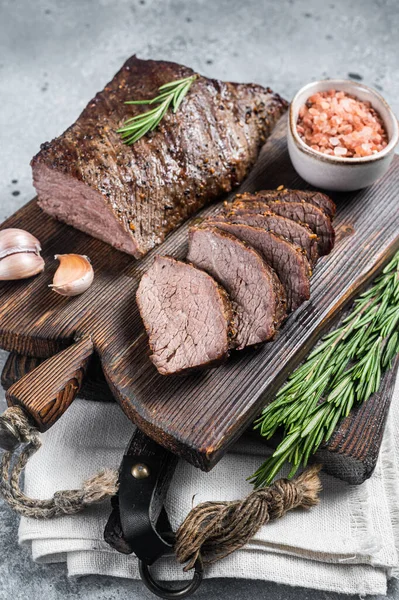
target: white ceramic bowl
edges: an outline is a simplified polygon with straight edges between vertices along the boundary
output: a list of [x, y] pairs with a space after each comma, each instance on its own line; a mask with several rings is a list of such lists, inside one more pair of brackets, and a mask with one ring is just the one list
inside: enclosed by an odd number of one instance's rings
[[[390, 166], [399, 137], [398, 122], [394, 114], [382, 96], [374, 90], [362, 84], [345, 80], [325, 80], [308, 84], [299, 90], [292, 101], [289, 110], [288, 145], [290, 157], [295, 169], [302, 178], [315, 187], [328, 190], [343, 191], [350, 191], [359, 189], [369, 186], [383, 176]], [[300, 137], [296, 128], [299, 109], [307, 100], [310, 96], [319, 91], [325, 91], [334, 89], [351, 94], [363, 101], [370, 101], [372, 106], [380, 115], [384, 123], [388, 138], [388, 145], [380, 152], [368, 157], [351, 158], [326, 155], [311, 148]]]

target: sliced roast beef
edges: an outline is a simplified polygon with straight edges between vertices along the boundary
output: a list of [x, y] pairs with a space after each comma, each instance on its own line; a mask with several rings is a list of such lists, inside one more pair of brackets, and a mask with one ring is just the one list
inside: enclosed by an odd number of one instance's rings
[[[336, 205], [327, 195], [317, 191], [303, 190], [281, 189], [283, 190], [266, 190], [258, 191], [255, 195], [260, 197], [265, 200], [287, 202], [307, 202], [322, 209], [330, 218], [334, 218], [336, 211]], [[245, 198], [246, 194], [243, 194], [242, 197]]]
[[137, 291], [137, 302], [147, 332], [152, 353], [151, 359], [160, 373], [165, 375], [181, 373], [190, 369], [213, 366], [227, 358], [231, 344], [233, 316], [232, 307], [226, 293], [216, 281], [206, 273], [190, 265], [165, 256], [157, 256], [152, 266], [142, 278]]
[[130, 146], [124, 144], [117, 130], [128, 119], [148, 109], [148, 105], [126, 105], [125, 101], [150, 99], [158, 95], [158, 88], [164, 84], [194, 74], [191, 69], [171, 62], [142, 60], [132, 56], [107, 86], [91, 100], [75, 123], [59, 137], [41, 146], [41, 150], [32, 160], [33, 178], [41, 208], [54, 217], [139, 258], [165, 239], [166, 235], [203, 206], [232, 189], [245, 178], [256, 159], [261, 147], [287, 106], [284, 100], [267, 88], [252, 84], [227, 83], [198, 76], [176, 113], [170, 109], [156, 129]]
[[[306, 224], [317, 236], [317, 247], [319, 255], [326, 255], [331, 251], [334, 245], [335, 233], [330, 219], [324, 212], [324, 211], [316, 206], [306, 202], [288, 202], [265, 200], [256, 195], [248, 195], [239, 197], [239, 199], [233, 201], [232, 208], [235, 210], [257, 213], [272, 211], [276, 214], [293, 220], [301, 224]], [[231, 208], [229, 203], [226, 208]]]
[[317, 235], [311, 231], [308, 226], [278, 215], [270, 211], [261, 214], [257, 213], [251, 213], [239, 210], [232, 209], [224, 214], [217, 214], [218, 220], [222, 219], [235, 224], [244, 224], [265, 229], [273, 232], [302, 248], [311, 265], [315, 265], [318, 259], [317, 242]]
[[210, 227], [191, 227], [189, 234], [189, 250], [187, 259], [198, 267], [205, 270], [221, 284], [227, 291], [236, 308], [237, 319], [236, 324], [236, 343], [238, 349], [270, 340], [274, 336], [279, 325], [286, 315], [285, 306], [285, 292], [278, 278], [274, 272], [254, 249], [235, 237], [216, 228]]
[[237, 224], [215, 221], [210, 224], [244, 241], [257, 251], [274, 270], [284, 287], [287, 298], [287, 307], [289, 311], [294, 310], [310, 297], [310, 282], [311, 268], [306, 256], [302, 253], [301, 248], [272, 232], [267, 230], [243, 224]]

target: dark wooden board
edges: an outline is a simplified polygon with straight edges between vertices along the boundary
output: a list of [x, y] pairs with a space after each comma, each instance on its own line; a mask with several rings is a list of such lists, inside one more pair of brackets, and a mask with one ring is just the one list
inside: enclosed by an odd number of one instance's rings
[[[370, 477], [376, 465], [391, 401], [393, 394], [399, 366], [399, 354], [389, 371], [384, 375], [378, 392], [369, 398], [367, 403], [353, 409], [348, 417], [341, 422], [327, 444], [323, 446], [315, 456], [314, 461], [321, 462], [326, 472], [352, 484], [360, 484]], [[88, 369], [87, 376], [79, 393], [82, 398], [91, 401], [115, 402], [115, 400], [107, 384], [98, 360], [92, 360]], [[6, 390], [21, 378], [42, 363], [45, 359], [25, 356], [10, 352], [1, 375], [1, 384]], [[276, 435], [275, 439], [265, 441], [266, 445], [276, 447], [280, 439]], [[253, 437], [261, 439], [257, 431], [253, 429], [252, 423], [247, 433]]]
[[320, 449], [315, 456], [315, 461], [322, 463], [325, 471], [352, 484], [360, 484], [371, 476], [376, 465], [392, 398], [399, 366], [399, 354], [395, 360], [390, 370], [386, 372], [381, 382], [380, 389], [365, 403], [359, 407], [354, 408], [351, 413], [337, 428], [327, 445]]
[[[337, 195], [338, 213], [336, 220], [337, 244], [332, 254], [319, 261], [312, 280], [312, 298], [289, 318], [275, 341], [259, 349], [235, 354], [224, 367], [183, 377], [161, 377], [149, 360], [148, 343], [134, 298], [139, 279], [158, 252], [185, 257], [188, 223], [171, 235], [164, 244], [138, 262], [104, 244], [53, 220], [39, 210], [34, 200], [11, 217], [2, 227], [19, 227], [29, 230], [41, 240], [47, 270], [29, 282], [2, 283], [0, 289], [0, 346], [7, 350], [38, 357], [48, 357], [72, 343], [76, 336], [90, 334], [112, 393], [130, 418], [150, 437], [205, 470], [210, 469], [223, 455], [232, 442], [244, 431], [259, 411], [344, 307], [375, 275], [399, 247], [399, 216], [396, 197], [399, 181], [399, 158], [395, 158], [392, 167], [383, 180], [371, 188], [355, 193]], [[283, 185], [289, 187], [306, 187], [292, 168], [287, 154], [284, 124], [281, 124], [264, 148], [257, 164], [241, 189], [249, 191]], [[48, 288], [56, 267], [53, 254], [69, 252], [85, 253], [91, 258], [96, 275], [93, 286], [81, 297], [63, 299]], [[216, 210], [215, 206], [202, 211], [201, 215], [210, 214]]]
[[[88, 400], [107, 402], [114, 402], [115, 400], [112, 394], [102, 371], [100, 361], [95, 357], [90, 362], [88, 367], [86, 376], [79, 392], [79, 397]], [[7, 390], [20, 379], [40, 365], [46, 359], [42, 358], [20, 355], [13, 352], [8, 355], [1, 374], [1, 384], [4, 389]]]

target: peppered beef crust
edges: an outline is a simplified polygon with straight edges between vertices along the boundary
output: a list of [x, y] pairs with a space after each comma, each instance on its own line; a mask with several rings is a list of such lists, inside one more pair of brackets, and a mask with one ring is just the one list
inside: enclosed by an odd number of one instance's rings
[[[336, 205], [327, 195], [318, 191], [308, 190], [297, 190], [285, 188], [284, 189], [272, 190], [263, 190], [257, 191], [254, 195], [265, 200], [285, 202], [307, 202], [316, 206], [322, 210], [332, 219], [334, 218], [336, 211]], [[244, 198], [248, 195], [244, 193], [244, 194], [236, 196], [239, 198]]]
[[334, 246], [335, 236], [335, 232], [330, 219], [323, 210], [316, 206], [307, 202], [294, 202], [276, 201], [269, 199], [264, 199], [259, 195], [244, 194], [236, 196], [232, 205], [232, 209], [247, 212], [259, 213], [271, 211], [278, 215], [291, 219], [301, 224], [307, 225], [317, 236], [317, 244], [318, 252], [320, 256], [328, 254]]
[[203, 227], [191, 227], [189, 233], [189, 251], [186, 259], [207, 272], [226, 289], [233, 303], [236, 307], [236, 336], [235, 341], [237, 349], [241, 349], [264, 342], [273, 338], [279, 326], [286, 315], [286, 301], [284, 289], [275, 273], [262, 259], [258, 252], [241, 240], [217, 228], [201, 226]]
[[[119, 229], [117, 247], [139, 257], [164, 240], [166, 235], [196, 211], [222, 194], [230, 191], [245, 178], [256, 159], [261, 146], [270, 134], [277, 120], [286, 109], [286, 102], [267, 88], [252, 84], [227, 83], [198, 76], [176, 114], [169, 110], [157, 129], [131, 146], [125, 145], [116, 131], [125, 120], [149, 107], [123, 104], [128, 100], [153, 98], [162, 84], [194, 74], [190, 68], [170, 62], [141, 60], [132, 56], [108, 85], [89, 103], [75, 123], [53, 142], [43, 144], [40, 151], [32, 160], [33, 176], [41, 207], [54, 216], [114, 245], [115, 236], [107, 233], [107, 221], [114, 219]], [[105, 211], [103, 217], [93, 226], [90, 218], [85, 218], [85, 207], [79, 212], [73, 210], [75, 203], [95, 207], [94, 213]], [[71, 191], [67, 193], [64, 188], [71, 183]]]
[[[265, 229], [271, 231], [284, 238], [301, 248], [308, 259], [311, 265], [315, 265], [318, 259], [317, 242], [317, 236], [310, 229], [307, 225], [298, 223], [292, 220], [276, 214], [270, 211], [266, 211], [261, 214], [257, 213], [246, 212], [245, 209], [241, 210], [237, 209], [235, 210], [231, 209], [217, 215], [217, 220], [224, 221], [236, 224], [244, 224]], [[211, 217], [206, 220], [211, 220]]]
[[270, 267], [275, 271], [285, 290], [287, 299], [287, 311], [293, 311], [310, 298], [310, 282], [311, 266], [299, 247], [270, 231], [244, 224], [238, 224], [216, 221], [211, 223], [214, 227], [219, 228], [247, 243], [259, 253]]

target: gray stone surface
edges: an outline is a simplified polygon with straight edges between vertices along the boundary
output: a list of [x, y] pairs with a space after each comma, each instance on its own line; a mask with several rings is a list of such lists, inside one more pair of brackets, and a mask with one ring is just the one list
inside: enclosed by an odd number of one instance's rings
[[[396, 0], [185, 0], [0, 0], [0, 221], [9, 215], [33, 196], [29, 161], [41, 143], [61, 133], [77, 116], [86, 103], [111, 77], [129, 55], [135, 53], [144, 58], [163, 58], [185, 63], [206, 75], [240, 81], [253, 81], [268, 85], [289, 99], [303, 83], [320, 78], [353, 76], [380, 90], [398, 114], [399, 110], [398, 44], [399, 6]], [[17, 520], [4, 505], [0, 505], [0, 600], [27, 600], [93, 599], [100, 600], [143, 600], [154, 598], [138, 582], [92, 577], [77, 581], [68, 581], [63, 565], [42, 566], [33, 564], [27, 552], [17, 547]], [[311, 600], [339, 600], [339, 595], [298, 589], [262, 582], [225, 580], [207, 581], [196, 595], [197, 599], [237, 600], [243, 598], [278, 600], [300, 598]], [[399, 598], [398, 585], [390, 583], [389, 598]]]

